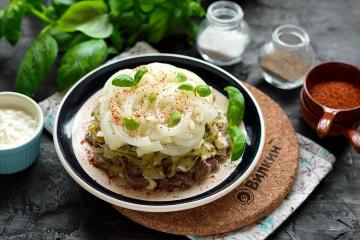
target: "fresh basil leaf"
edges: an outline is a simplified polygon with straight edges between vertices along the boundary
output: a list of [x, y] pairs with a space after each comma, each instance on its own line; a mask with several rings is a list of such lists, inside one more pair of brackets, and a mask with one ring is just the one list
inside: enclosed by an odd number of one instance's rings
[[148, 72], [148, 70], [144, 67], [140, 67], [137, 71], [134, 76], [134, 80], [136, 84], [137, 85], [141, 80], [144, 74]]
[[58, 49], [57, 44], [54, 38], [47, 34], [41, 34], [34, 40], [30, 47], [26, 52], [20, 64], [17, 75], [16, 82], [16, 89], [17, 91], [32, 97], [36, 92], [47, 75], [54, 63], [58, 53]]
[[0, 40], [2, 38], [3, 34], [2, 21], [4, 13], [4, 10], [2, 9], [0, 9]]
[[168, 120], [168, 122], [167, 122], [169, 127], [172, 127], [176, 125], [180, 122], [181, 118], [181, 114], [177, 111], [173, 112], [172, 112]]
[[134, 118], [125, 117], [123, 118], [122, 118], [125, 128], [132, 131], [138, 129], [140, 126], [140, 122], [134, 119]]
[[188, 91], [193, 91], [194, 89], [194, 87], [189, 83], [184, 83], [180, 85], [179, 85], [178, 89]]
[[83, 1], [81, 2], [77, 2], [71, 5], [65, 12], [58, 21], [56, 26], [59, 31], [72, 32], [77, 30], [82, 32], [87, 35], [93, 38], [106, 38], [110, 36], [113, 30], [113, 27], [109, 20], [107, 13], [107, 7], [105, 3], [101, 1]]
[[109, 47], [108, 50], [108, 55], [114, 55], [119, 53], [119, 51], [114, 47]]
[[149, 102], [152, 103], [156, 101], [158, 94], [155, 92], [151, 92], [149, 96], [148, 97]]
[[243, 154], [245, 150], [246, 144], [246, 137], [244, 133], [238, 127], [234, 125], [231, 125], [228, 129], [229, 134], [232, 142], [232, 147], [231, 160], [234, 161], [240, 159]]
[[112, 85], [119, 87], [132, 87], [136, 86], [136, 82], [134, 80], [130, 75], [126, 74], [120, 74], [112, 80]]
[[103, 14], [103, 15], [97, 17], [85, 23], [81, 24], [77, 27], [76, 26], [76, 30], [80, 31], [89, 36], [93, 38], [106, 38], [110, 36], [112, 34], [113, 30], [113, 26], [109, 20], [109, 18], [107, 14]]
[[121, 50], [123, 47], [123, 39], [119, 30], [115, 28], [114, 27], [112, 34], [110, 38], [113, 45], [117, 50]]
[[182, 72], [178, 72], [176, 78], [177, 81], [180, 82], [185, 82], [187, 80], [187, 76], [183, 73]]
[[44, 3], [46, 1], [44, 0], [25, 0], [26, 3], [31, 5], [34, 6], [38, 6]]
[[242, 94], [237, 88], [230, 86], [227, 87], [223, 89], [228, 93], [229, 97], [227, 112], [227, 118], [231, 126], [233, 124], [238, 126], [241, 122], [243, 118], [244, 114], [245, 106], [245, 102], [244, 98]]
[[203, 17], [205, 15], [205, 11], [204, 9], [198, 1], [191, 1], [189, 4], [190, 12], [190, 16], [199, 17]]
[[145, 13], [151, 12], [154, 8], [155, 7], [155, 3], [153, 1], [145, 0], [138, 0], [137, 2], [140, 9]]
[[21, 31], [21, 22], [23, 14], [22, 8], [20, 7], [22, 6], [15, 2], [14, 3], [10, 3], [5, 9], [3, 13], [2, 20], [2, 26], [0, 26], [2, 28], [1, 32], [2, 32], [4, 36], [10, 44], [15, 45], [18, 41], [20, 37]]
[[61, 61], [57, 76], [57, 81], [59, 89], [63, 90], [69, 87], [73, 84], [83, 76], [90, 71], [103, 64], [107, 57], [108, 52], [106, 43], [103, 40], [97, 39], [86, 41], [76, 45], [67, 51]]
[[73, 5], [74, 1], [75, 0], [52, 0], [51, 3], [53, 7], [54, 5], [55, 10], [59, 17], [60, 16], [71, 6], [72, 3]]
[[167, 29], [167, 25], [169, 13], [166, 9], [158, 7], [151, 13], [149, 21], [149, 27], [147, 39], [150, 43], [157, 43], [165, 36]]
[[210, 87], [207, 85], [198, 85], [195, 87], [195, 91], [198, 95], [199, 94], [200, 97], [206, 97], [210, 95], [211, 95], [212, 92]]
[[132, 8], [134, 4], [134, 0], [109, 0], [108, 2], [110, 7], [111, 13], [112, 15], [117, 16], [121, 13], [122, 13], [126, 12]]
[[119, 17], [119, 21], [118, 19], [119, 24], [121, 27], [126, 29], [126, 31], [129, 31], [134, 33], [135, 35], [139, 30], [140, 28], [143, 23], [143, 20], [138, 16], [141, 16], [137, 13], [133, 11], [129, 11], [129, 12], [122, 13]]
[[90, 40], [90, 38], [84, 34], [80, 32], [69, 33], [65, 32], [61, 32], [57, 30], [55, 29], [57, 28], [51, 28], [49, 32], [55, 39], [57, 42], [59, 47], [59, 51], [61, 52], [65, 52], [69, 50], [69, 49], [82, 42], [84, 42], [88, 40]]

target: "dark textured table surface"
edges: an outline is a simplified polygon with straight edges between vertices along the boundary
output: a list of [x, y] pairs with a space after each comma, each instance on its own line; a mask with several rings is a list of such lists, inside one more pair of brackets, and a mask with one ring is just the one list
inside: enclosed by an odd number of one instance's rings
[[[272, 97], [284, 109], [297, 131], [321, 144], [335, 154], [337, 160], [334, 168], [307, 200], [269, 239], [360, 239], [360, 155], [355, 152], [343, 138], [327, 138], [321, 141], [302, 119], [299, 106], [299, 89], [290, 91], [278, 90], [270, 86], [261, 78], [257, 62], [257, 53], [260, 46], [268, 40], [273, 29], [280, 24], [291, 23], [304, 27], [309, 32], [318, 61], [339, 60], [356, 64], [360, 64], [360, 1], [356, 0], [293, 0], [261, 1], [249, 0], [240, 2], [244, 10], [246, 19], [252, 29], [253, 40], [245, 55], [243, 63], [224, 68], [237, 77], [254, 85]], [[8, 176], [0, 176], [0, 239], [153, 239], [186, 239], [185, 237], [166, 234], [150, 230], [127, 219], [118, 213], [108, 204], [96, 198], [84, 190], [67, 175], [57, 158], [50, 134], [43, 133], [41, 152], [38, 160], [32, 167], [20, 173]], [[11, 57], [4, 58], [11, 49], [6, 47], [0, 47], [0, 91], [13, 90], [17, 66], [27, 47], [40, 28], [39, 24], [32, 19], [27, 19], [23, 24], [23, 37]], [[173, 37], [165, 40], [155, 47], [163, 52], [170, 52], [199, 57], [193, 47], [186, 45], [183, 38]], [[53, 78], [51, 75], [36, 99], [41, 100], [55, 91]], [[8, 1], [0, 0], [0, 8]]]

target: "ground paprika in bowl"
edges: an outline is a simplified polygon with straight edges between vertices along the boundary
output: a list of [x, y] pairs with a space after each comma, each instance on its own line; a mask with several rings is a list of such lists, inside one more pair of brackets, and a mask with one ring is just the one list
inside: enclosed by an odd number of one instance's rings
[[360, 134], [356, 129], [360, 121], [360, 69], [349, 64], [337, 62], [327, 62], [314, 67], [308, 74], [304, 82], [303, 89], [301, 93], [301, 99], [302, 109], [305, 121], [311, 126], [317, 130], [319, 137], [324, 137], [327, 135], [345, 135], [358, 152], [360, 152]]

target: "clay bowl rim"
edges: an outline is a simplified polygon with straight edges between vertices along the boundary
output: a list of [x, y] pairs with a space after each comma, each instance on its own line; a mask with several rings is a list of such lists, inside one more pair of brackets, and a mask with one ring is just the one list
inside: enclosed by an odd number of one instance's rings
[[[360, 76], [360, 68], [354, 65], [348, 63], [337, 61], [327, 61], [329, 62], [324, 62], [319, 64], [315, 66], [309, 71], [304, 80], [303, 87], [306, 97], [307, 97], [315, 104], [322, 108], [325, 113], [327, 109], [332, 111], [330, 112], [350, 112], [356, 110], [360, 110], [360, 106], [358, 106], [351, 108], [334, 108], [328, 107], [320, 103], [313, 98], [309, 91], [308, 87], [309, 77], [312, 72], [316, 71], [320, 68], [325, 66], [326, 65], [340, 65], [345, 66], [354, 70], [358, 71]], [[359, 78], [359, 82], [360, 84], [360, 80]]]

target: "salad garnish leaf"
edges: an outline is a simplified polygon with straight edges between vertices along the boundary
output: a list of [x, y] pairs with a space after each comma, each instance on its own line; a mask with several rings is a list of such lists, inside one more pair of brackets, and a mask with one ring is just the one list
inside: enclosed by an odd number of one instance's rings
[[194, 89], [194, 87], [189, 83], [185, 83], [181, 84], [178, 88], [178, 89], [188, 91], [193, 91]]
[[243, 118], [244, 114], [245, 104], [244, 98], [242, 94], [237, 88], [230, 86], [227, 87], [223, 89], [228, 93], [229, 97], [229, 99], [227, 111], [227, 119], [229, 123], [229, 125], [234, 125], [238, 126], [241, 122]]
[[135, 83], [138, 84], [141, 80], [143, 76], [147, 71], [148, 73], [148, 70], [146, 68], [142, 66], [143, 67], [140, 67], [136, 73], [135, 72], [134, 79]]
[[176, 78], [177, 81], [180, 82], [185, 82], [187, 80], [187, 76], [183, 73], [182, 72], [178, 72]]
[[112, 85], [119, 87], [134, 87], [136, 84], [134, 80], [130, 75], [126, 74], [120, 74], [112, 80]]
[[155, 101], [157, 98], [158, 94], [155, 92], [151, 92], [148, 98], [148, 99], [150, 103], [156, 102]]
[[133, 118], [128, 117], [124, 117], [123, 120], [123, 121], [125, 128], [132, 131], [138, 129], [140, 126], [140, 122], [138, 121]]
[[240, 130], [238, 126], [234, 125], [232, 125], [228, 128], [228, 132], [230, 136], [232, 144], [232, 147], [231, 160], [234, 161], [238, 160], [243, 154], [245, 150], [246, 142], [246, 138], [244, 133]]
[[176, 125], [180, 122], [181, 118], [181, 114], [177, 111], [173, 112], [172, 112], [168, 120], [168, 126], [171, 127], [175, 126]]
[[194, 90], [195, 90], [196, 93], [200, 95], [199, 96], [203, 97], [207, 97], [207, 96], [211, 95], [211, 88], [207, 85], [197, 85]]

